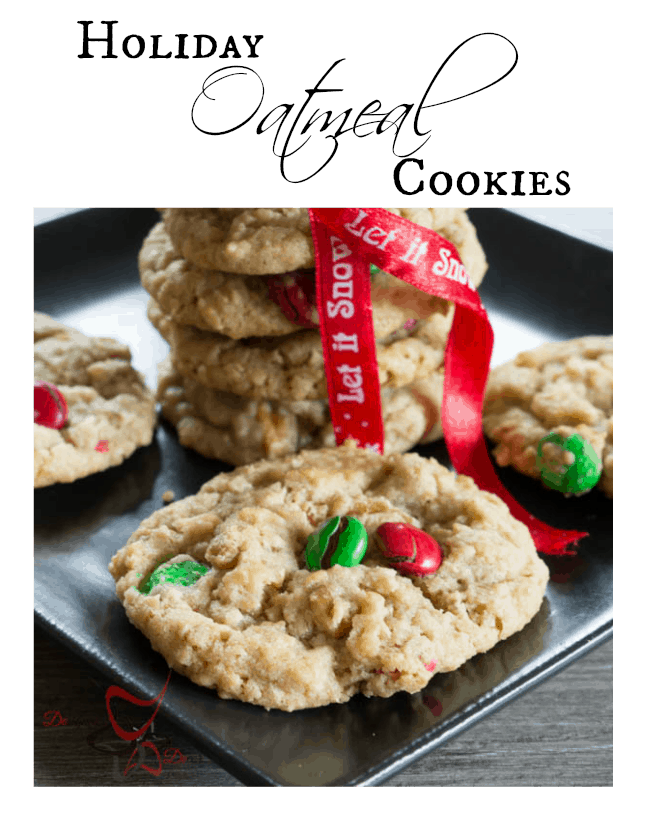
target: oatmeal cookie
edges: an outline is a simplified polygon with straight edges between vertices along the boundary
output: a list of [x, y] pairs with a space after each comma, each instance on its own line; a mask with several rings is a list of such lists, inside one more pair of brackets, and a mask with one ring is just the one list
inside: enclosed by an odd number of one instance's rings
[[[541, 606], [549, 573], [525, 527], [511, 516], [505, 504], [495, 496], [479, 490], [471, 479], [453, 474], [435, 461], [414, 454], [383, 456], [346, 446], [258, 462], [215, 477], [195, 495], [161, 509], [145, 520], [108, 566], [129, 619], [175, 670], [224, 697], [287, 711], [346, 702], [356, 693], [387, 697], [399, 691], [413, 693], [423, 688], [434, 674], [450, 671], [524, 627]], [[311, 572], [306, 567], [305, 548], [308, 537], [329, 518], [348, 515], [360, 521], [368, 533], [368, 547], [361, 564], [351, 567], [336, 565]], [[442, 550], [442, 563], [436, 573], [422, 577], [402, 575], [384, 558], [376, 530], [388, 522], [411, 525], [435, 539]], [[182, 582], [185, 567], [192, 573]]]
[[539, 441], [553, 432], [565, 439], [576, 433], [593, 448], [603, 467], [599, 487], [609, 496], [613, 496], [613, 336], [590, 336], [573, 340], [545, 344], [531, 351], [521, 353], [512, 361], [497, 367], [490, 374], [484, 403], [484, 428], [488, 437], [497, 443], [494, 453], [498, 465], [511, 465], [523, 473], [535, 478], [541, 477], [536, 457]]
[[[208, 458], [217, 459], [235, 465], [244, 465], [261, 459], [281, 457], [308, 448], [334, 447], [336, 443], [327, 401], [321, 400], [286, 402], [245, 398], [208, 388], [179, 374], [169, 357], [160, 365], [157, 397], [161, 404], [161, 412], [176, 428], [180, 442]], [[399, 389], [382, 391], [382, 404], [386, 453], [404, 452], [423, 440], [429, 442], [442, 436], [440, 411], [444, 375], [439, 371], [429, 380]]]
[[[279, 306], [269, 296], [270, 278], [266, 276], [253, 277], [200, 268], [186, 261], [174, 250], [163, 223], [158, 223], [144, 241], [139, 257], [139, 268], [142, 285], [168, 315], [178, 323], [216, 332], [234, 339], [256, 336], [285, 335], [299, 330], [300, 325], [290, 320]], [[384, 272], [379, 271], [372, 276], [371, 295], [375, 336], [381, 340], [407, 323], [426, 318], [436, 311], [446, 311], [446, 301], [428, 294]], [[304, 273], [314, 288], [315, 274], [312, 270]], [[314, 306], [309, 318], [318, 325], [318, 313]]]
[[[294, 400], [326, 399], [328, 395], [323, 363], [322, 346], [319, 331], [306, 330], [279, 337], [254, 337], [238, 340], [176, 323], [151, 299], [147, 311], [149, 319], [170, 345], [172, 358], [179, 372], [184, 376], [209, 387], [253, 399]], [[453, 306], [447, 306], [447, 314], [437, 313], [407, 330], [402, 330], [377, 343], [377, 357], [380, 383], [382, 387], [398, 388], [429, 377], [435, 373], [443, 363], [445, 346], [453, 315]]]
[[[164, 222], [172, 242], [180, 256], [197, 266], [203, 268], [248, 275], [283, 274], [297, 269], [315, 267], [308, 208], [238, 208], [184, 209], [168, 208], [163, 211]], [[435, 231], [454, 243], [474, 284], [479, 285], [487, 267], [485, 256], [477, 238], [475, 229], [462, 208], [398, 208], [387, 210], [417, 224]]]
[[141, 376], [130, 364], [131, 355], [127, 346], [110, 338], [89, 337], [56, 321], [42, 313], [34, 313], [34, 379], [56, 386], [67, 406], [67, 419], [61, 428], [52, 428], [34, 422], [34, 487], [40, 487], [58, 483], [67, 483], [121, 463], [139, 447], [151, 442], [156, 421], [155, 400]]

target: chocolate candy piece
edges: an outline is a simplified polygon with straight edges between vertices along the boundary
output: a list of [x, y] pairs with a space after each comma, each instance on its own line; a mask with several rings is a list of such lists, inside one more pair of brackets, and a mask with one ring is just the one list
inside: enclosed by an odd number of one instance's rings
[[289, 274], [273, 275], [267, 278], [268, 297], [279, 306], [286, 317], [295, 324], [308, 328], [318, 328], [318, 314], [316, 306], [316, 292], [315, 275], [313, 271], [302, 271], [298, 270]]
[[149, 594], [153, 588], [157, 585], [165, 583], [169, 583], [186, 587], [192, 585], [203, 575], [210, 569], [198, 563], [188, 560], [181, 562], [172, 564], [164, 567], [160, 566], [152, 572], [150, 576], [141, 583], [139, 589], [142, 594]]
[[62, 428], [68, 417], [68, 408], [64, 397], [55, 385], [44, 381], [34, 381], [34, 422], [45, 427], [56, 429]]
[[393, 568], [402, 574], [416, 576], [425, 576], [435, 573], [438, 569], [443, 559], [443, 553], [438, 543], [428, 534], [413, 526], [403, 523], [389, 523], [380, 525], [376, 532], [376, 538], [382, 552]]
[[568, 494], [579, 494], [590, 490], [597, 484], [602, 472], [602, 464], [591, 444], [575, 433], [565, 438], [553, 432], [540, 440], [537, 451], [537, 464], [543, 482], [548, 488]]
[[328, 520], [308, 538], [305, 550], [308, 570], [318, 570], [337, 565], [348, 567], [359, 565], [364, 557], [367, 546], [367, 533], [362, 523], [357, 518], [346, 516], [337, 516]]

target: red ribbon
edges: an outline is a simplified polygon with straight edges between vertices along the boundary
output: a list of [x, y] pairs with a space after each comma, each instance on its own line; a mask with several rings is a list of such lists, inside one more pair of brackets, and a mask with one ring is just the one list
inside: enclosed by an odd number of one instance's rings
[[329, 226], [315, 217], [321, 210], [311, 209], [310, 214], [316, 261], [316, 291], [331, 416], [337, 444], [348, 438], [354, 438], [360, 446], [383, 453], [384, 437], [380, 390], [370, 294], [370, 280], [368, 262], [359, 254], [352, 251], [351, 245], [332, 233]]
[[370, 263], [427, 293], [455, 303], [455, 313], [445, 352], [445, 376], [441, 418], [447, 449], [456, 472], [470, 476], [481, 489], [497, 494], [508, 506], [512, 514], [529, 528], [538, 551], [550, 554], [569, 554], [565, 547], [588, 534], [552, 528], [533, 517], [510, 495], [498, 478], [488, 454], [482, 430], [482, 407], [493, 344], [493, 331], [486, 312], [453, 244], [437, 233], [381, 209], [309, 209], [315, 253], [317, 302], [330, 409], [337, 445], [351, 436], [359, 445], [383, 453], [383, 431], [380, 390], [370, 296]]

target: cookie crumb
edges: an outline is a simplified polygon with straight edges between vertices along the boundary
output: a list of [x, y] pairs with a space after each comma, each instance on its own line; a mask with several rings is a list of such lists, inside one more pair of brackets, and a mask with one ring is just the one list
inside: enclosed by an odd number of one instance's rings
[[163, 502], [167, 503], [171, 503], [175, 498], [175, 493], [171, 490], [167, 490], [162, 494], [162, 498]]

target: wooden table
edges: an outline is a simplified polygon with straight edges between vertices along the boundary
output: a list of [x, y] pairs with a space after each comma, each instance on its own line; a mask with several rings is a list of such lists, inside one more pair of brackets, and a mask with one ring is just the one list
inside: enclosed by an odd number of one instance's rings
[[[612, 786], [612, 641], [606, 642], [553, 678], [413, 764], [384, 784], [391, 786]], [[35, 629], [35, 786], [242, 786], [240, 782], [199, 752], [163, 718], [156, 720], [152, 738], [163, 756], [168, 752], [162, 772], [158, 777], [136, 766], [124, 777], [130, 753], [108, 725], [103, 695], [111, 682], [39, 628]], [[141, 724], [143, 718], [134, 714], [134, 726]]]

